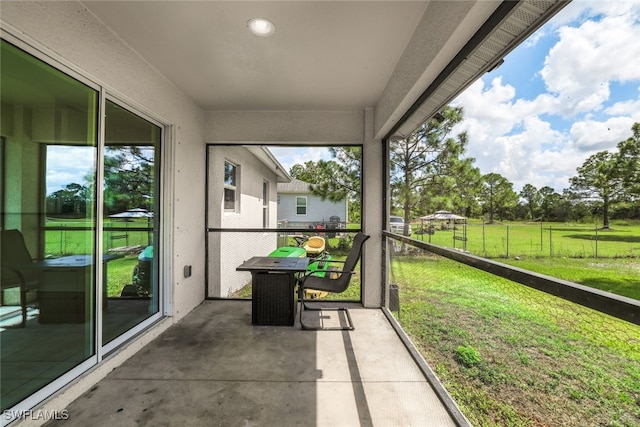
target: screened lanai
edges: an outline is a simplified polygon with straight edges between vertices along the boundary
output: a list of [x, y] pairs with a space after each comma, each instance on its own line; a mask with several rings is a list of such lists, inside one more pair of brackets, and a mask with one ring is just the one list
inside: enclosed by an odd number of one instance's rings
[[[343, 229], [333, 230], [347, 239], [361, 230], [369, 236], [357, 272], [357, 290], [343, 299], [359, 310], [381, 310], [395, 299], [389, 278], [392, 264], [387, 222], [390, 213], [388, 140], [407, 136], [481, 75], [499, 65], [503, 57], [567, 4], [562, 1], [476, 1], [218, 2], [2, 1], [0, 17], [2, 32], [2, 96], [1, 185], [2, 231], [18, 230], [31, 260], [3, 266], [2, 370], [2, 410], [11, 412], [1, 423], [42, 421], [26, 417], [34, 408], [62, 415], [63, 409], [131, 357], [152, 347], [145, 347], [206, 305], [238, 304], [250, 299], [229, 283], [237, 279], [236, 265], [252, 255], [269, 253], [295, 234], [323, 234], [330, 217], [293, 226], [283, 234], [278, 221], [278, 184], [291, 179], [283, 156], [273, 155], [280, 148], [354, 148], [359, 154], [359, 187], [355, 192]], [[275, 27], [269, 35], [250, 32], [252, 19], [264, 18]], [[311, 214], [311, 196], [298, 195], [294, 207], [298, 214]], [[25, 262], [34, 280], [22, 281]], [[424, 377], [430, 369], [417, 369]]]

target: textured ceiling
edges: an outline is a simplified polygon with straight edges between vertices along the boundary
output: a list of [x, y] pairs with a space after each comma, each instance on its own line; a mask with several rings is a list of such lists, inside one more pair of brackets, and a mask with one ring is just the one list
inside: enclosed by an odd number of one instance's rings
[[[205, 110], [232, 111], [351, 111], [375, 108], [378, 134], [407, 135], [485, 72], [498, 64], [507, 53], [567, 4], [566, 1], [538, 0], [509, 1], [489, 0], [445, 1], [436, 0], [386, 1], [355, 0], [351, 1], [84, 1], [85, 7], [162, 74]], [[246, 22], [255, 17], [267, 18], [275, 24], [275, 34], [265, 38], [255, 36], [248, 31]]]
[[[350, 110], [374, 107], [427, 6], [427, 1], [118, 1], [85, 1], [84, 5], [159, 71], [206, 110]], [[271, 20], [276, 26], [275, 34], [267, 39], [250, 34], [246, 26], [248, 19], [262, 17]]]

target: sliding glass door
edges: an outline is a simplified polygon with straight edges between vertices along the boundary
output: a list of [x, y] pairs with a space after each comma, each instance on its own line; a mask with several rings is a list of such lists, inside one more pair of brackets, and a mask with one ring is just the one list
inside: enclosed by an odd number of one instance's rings
[[0, 331], [1, 411], [14, 408], [32, 396], [40, 400], [45, 397], [43, 387], [56, 388], [99, 361], [100, 357], [159, 316], [161, 299], [159, 281], [160, 158], [162, 127], [105, 95], [99, 86], [68, 70], [64, 72], [2, 39], [1, 48], [0, 206], [1, 252]]
[[103, 343], [109, 342], [127, 330], [159, 311], [157, 255], [159, 208], [159, 159], [161, 135], [161, 128], [108, 100], [106, 106], [104, 163], [103, 234], [104, 258], [110, 260], [105, 266], [105, 298], [103, 316]]
[[1, 400], [2, 410], [9, 408], [96, 354], [95, 291], [99, 285], [96, 281], [96, 179], [99, 91], [92, 87], [48, 65], [3, 40], [1, 47], [1, 132], [3, 141], [2, 170], [2, 224], [0, 326]]

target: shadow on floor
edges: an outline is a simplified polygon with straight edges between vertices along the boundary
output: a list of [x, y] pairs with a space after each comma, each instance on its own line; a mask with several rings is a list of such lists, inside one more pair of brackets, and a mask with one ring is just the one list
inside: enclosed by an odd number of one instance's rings
[[387, 426], [405, 425], [438, 426], [456, 425], [379, 309], [351, 309], [356, 331], [302, 331], [297, 327], [251, 326], [251, 303], [247, 301], [206, 301], [191, 313], [116, 369], [68, 407], [69, 420], [51, 421], [47, 425], [83, 426], [194, 425], [221, 426]]

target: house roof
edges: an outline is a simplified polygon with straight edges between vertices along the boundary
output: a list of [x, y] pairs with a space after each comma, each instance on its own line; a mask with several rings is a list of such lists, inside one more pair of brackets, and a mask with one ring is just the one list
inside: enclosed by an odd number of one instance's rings
[[[343, 1], [150, 1], [84, 1], [83, 5], [202, 108], [208, 111], [351, 111], [374, 110], [375, 136], [379, 138], [391, 133], [406, 134], [438, 110], [486, 71], [500, 63], [505, 54], [561, 9], [568, 2], [539, 0], [509, 1], [487, 0], [452, 1], [437, 0]], [[275, 33], [269, 37], [256, 37], [247, 30], [247, 21], [257, 17], [267, 18], [275, 24]]]
[[283, 183], [289, 182], [292, 178], [286, 170], [266, 146], [246, 146], [245, 148], [249, 151], [271, 170], [273, 170], [277, 177], [278, 183], [285, 182]]
[[311, 193], [311, 190], [309, 188], [309, 183], [293, 178], [292, 177], [291, 182], [283, 183], [279, 182], [277, 185], [277, 189], [278, 193]]

